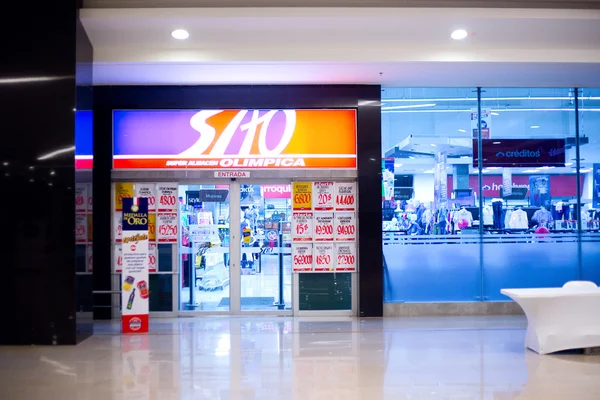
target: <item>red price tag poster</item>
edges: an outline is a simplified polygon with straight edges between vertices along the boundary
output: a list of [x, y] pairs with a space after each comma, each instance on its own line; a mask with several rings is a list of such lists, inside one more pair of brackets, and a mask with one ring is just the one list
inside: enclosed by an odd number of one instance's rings
[[118, 243], [122, 243], [122, 212], [114, 212], [113, 215], [113, 233], [114, 241]]
[[89, 243], [86, 247], [86, 272], [93, 272], [93, 245]]
[[157, 245], [155, 244], [149, 244], [148, 247], [148, 264], [149, 272], [156, 272], [157, 270], [157, 256], [158, 258]]
[[356, 243], [335, 243], [335, 252], [336, 264], [335, 268], [337, 272], [351, 272], [356, 271], [357, 262], [356, 255]]
[[156, 223], [156, 234], [158, 243], [176, 243], [178, 239], [178, 213], [158, 213]]
[[85, 213], [87, 209], [87, 186], [82, 184], [77, 184], [75, 188], [75, 209], [76, 213]]
[[334, 243], [318, 243], [314, 245], [313, 257], [314, 265], [314, 272], [330, 272], [334, 271], [336, 263], [335, 264]]
[[356, 207], [356, 193], [357, 195], [356, 187], [356, 183], [335, 183], [335, 211], [355, 211]]
[[177, 184], [173, 183], [158, 183], [156, 191], [156, 207], [158, 212], [176, 212], [178, 209], [178, 188]]
[[295, 242], [311, 242], [313, 239], [313, 212], [292, 212], [292, 240]]
[[334, 232], [336, 241], [356, 241], [356, 220], [355, 213], [351, 212], [336, 212], [334, 220]]
[[118, 273], [122, 272], [122, 263], [123, 265], [122, 258], [122, 246], [123, 245], [119, 244], [114, 246], [113, 259], [113, 264], [114, 272]]
[[94, 211], [93, 210], [93, 186], [92, 184], [88, 184], [87, 187], [87, 208], [88, 212]]
[[150, 184], [146, 183], [135, 183], [135, 197], [148, 198], [148, 212], [151, 213], [155, 212], [156, 208], [156, 191], [155, 184], [151, 183]]
[[314, 241], [334, 241], [334, 212], [319, 212], [314, 214]]
[[330, 211], [334, 210], [334, 200], [335, 186], [334, 182], [313, 182], [313, 210], [318, 211]]
[[292, 266], [293, 272], [313, 272], [313, 247], [312, 243], [292, 243]]
[[75, 233], [76, 243], [85, 243], [87, 240], [87, 225], [88, 223], [86, 214], [77, 214], [75, 217]]

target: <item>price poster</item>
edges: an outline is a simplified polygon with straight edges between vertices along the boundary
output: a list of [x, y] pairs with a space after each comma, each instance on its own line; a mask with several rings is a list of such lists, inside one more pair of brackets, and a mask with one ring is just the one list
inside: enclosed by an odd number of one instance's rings
[[319, 212], [314, 214], [314, 241], [334, 241], [334, 212]]
[[93, 272], [93, 245], [91, 244], [87, 244], [86, 249], [86, 272]]
[[149, 239], [151, 242], [156, 241], [156, 214], [149, 214], [148, 217], [148, 227]]
[[335, 269], [339, 272], [349, 272], [356, 271], [356, 243], [336, 243], [335, 248], [336, 261], [336, 265]]
[[156, 193], [155, 184], [151, 183], [135, 183], [135, 196], [142, 198], [148, 198], [148, 207], [149, 213], [155, 212], [156, 208]]
[[335, 211], [355, 211], [356, 207], [356, 183], [335, 183]]
[[87, 210], [87, 186], [85, 185], [81, 185], [77, 184], [75, 188], [75, 209], [76, 213], [85, 213]]
[[335, 214], [334, 223], [335, 241], [356, 241], [356, 218], [354, 212], [339, 212]]
[[75, 231], [76, 243], [83, 243], [87, 242], [87, 230], [88, 220], [86, 214], [77, 214], [75, 217]]
[[94, 211], [93, 210], [93, 185], [91, 184], [90, 183], [87, 187], [87, 210], [90, 212]]
[[149, 244], [148, 247], [148, 266], [149, 272], [156, 272], [157, 270], [157, 259], [158, 255], [157, 250], [157, 245], [155, 244]]
[[157, 204], [157, 212], [177, 212], [178, 208], [178, 185], [174, 183], [158, 183], [156, 192]]
[[313, 210], [318, 211], [330, 211], [334, 210], [334, 199], [335, 187], [334, 182], [313, 182]]
[[334, 248], [334, 243], [315, 243], [314, 246], [313, 258], [314, 262], [314, 272], [329, 272], [334, 271], [335, 267]]
[[292, 243], [292, 268], [293, 272], [313, 272], [313, 243]]
[[114, 213], [113, 214], [113, 234], [115, 242], [119, 243], [122, 242], [122, 212], [116, 212]]
[[311, 242], [313, 239], [313, 212], [292, 212], [292, 240], [295, 242]]
[[122, 272], [122, 246], [123, 245], [119, 244], [114, 246], [113, 259], [113, 264], [114, 270], [117, 274], [118, 273]]
[[293, 210], [311, 210], [312, 206], [312, 189], [313, 185], [312, 182], [293, 182]]
[[177, 213], [158, 213], [156, 219], [157, 239], [158, 243], [176, 243], [178, 239], [178, 220]]
[[122, 211], [123, 207], [123, 198], [132, 198], [134, 195], [134, 187], [133, 183], [117, 182], [115, 185], [115, 211]]

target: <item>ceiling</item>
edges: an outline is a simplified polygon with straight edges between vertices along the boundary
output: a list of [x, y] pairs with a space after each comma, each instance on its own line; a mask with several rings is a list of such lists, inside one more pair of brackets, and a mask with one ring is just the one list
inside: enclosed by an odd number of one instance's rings
[[[600, 86], [600, 10], [559, 10], [380, 8], [187, 8], [139, 8], [135, 9], [81, 9], [81, 20], [94, 47], [94, 83], [98, 85], [123, 84], [356, 83], [378, 83], [386, 85], [423, 86], [547, 86]], [[463, 41], [453, 41], [449, 35], [456, 28], [468, 29], [470, 36]], [[189, 40], [177, 41], [169, 35], [176, 28], [184, 28], [190, 32]]]

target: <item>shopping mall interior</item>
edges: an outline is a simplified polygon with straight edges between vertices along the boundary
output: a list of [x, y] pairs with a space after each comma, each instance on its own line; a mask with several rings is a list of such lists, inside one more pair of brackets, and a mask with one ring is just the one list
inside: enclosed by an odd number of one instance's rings
[[600, 1], [487, 0], [457, 4], [448, 0], [320, 0], [79, 0], [56, 5], [34, 0], [11, 3], [11, 16], [0, 29], [7, 39], [0, 74], [0, 112], [6, 140], [0, 151], [0, 176], [6, 195], [0, 197], [4, 220], [0, 248], [6, 271], [0, 301], [7, 306], [5, 327], [0, 332], [0, 397], [8, 399], [415, 399], [542, 400], [598, 399], [600, 380], [600, 142]]

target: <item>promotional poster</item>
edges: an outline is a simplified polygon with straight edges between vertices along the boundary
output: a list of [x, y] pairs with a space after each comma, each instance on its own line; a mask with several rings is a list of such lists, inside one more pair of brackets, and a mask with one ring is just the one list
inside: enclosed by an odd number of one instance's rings
[[123, 198], [122, 229], [122, 289], [121, 293], [122, 313], [122, 333], [141, 333], [148, 332], [149, 324], [148, 318], [149, 306], [149, 257], [148, 210], [148, 198], [132, 197], [134, 198]]

